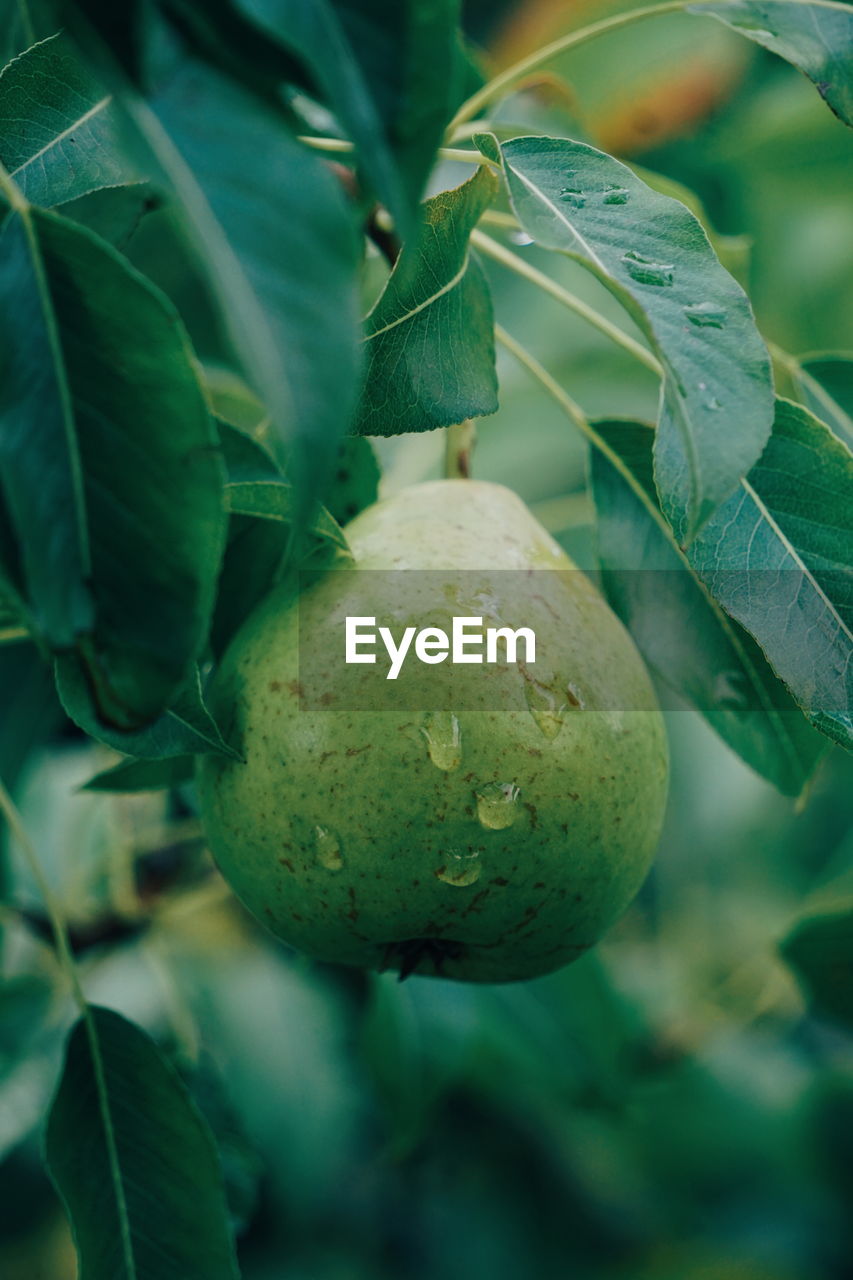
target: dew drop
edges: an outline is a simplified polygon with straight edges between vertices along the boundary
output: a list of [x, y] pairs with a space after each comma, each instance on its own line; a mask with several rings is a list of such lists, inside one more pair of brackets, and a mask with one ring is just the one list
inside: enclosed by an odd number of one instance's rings
[[714, 396], [704, 399], [703, 400], [703, 406], [710, 411], [720, 411], [723, 407], [722, 403]]
[[462, 758], [461, 743], [461, 732], [458, 719], [453, 713], [445, 711], [436, 711], [425, 714], [421, 732], [426, 740], [429, 757], [434, 765], [441, 770], [448, 772], [458, 768]]
[[447, 861], [435, 871], [436, 878], [447, 884], [457, 887], [467, 887], [475, 883], [480, 877], [482, 870], [478, 851], [462, 852], [451, 851], [447, 857]]
[[524, 231], [519, 229], [511, 232], [509, 236], [510, 241], [517, 246], [524, 247], [531, 245], [534, 239]]
[[726, 309], [709, 302], [686, 305], [683, 310], [689, 322], [698, 327], [712, 327], [722, 329], [725, 325], [727, 317]]
[[570, 682], [566, 685], [566, 698], [568, 706], [574, 709], [584, 709], [585, 705], [585, 700], [577, 685]]
[[623, 255], [622, 260], [632, 278], [640, 283], [660, 287], [672, 285], [674, 276], [674, 264], [663, 264], [652, 261], [633, 251], [629, 251]]
[[575, 188], [565, 187], [560, 190], [560, 200], [576, 208], [583, 208], [586, 202], [586, 195], [581, 191]]
[[315, 829], [315, 835], [316, 863], [328, 871], [337, 872], [343, 869], [344, 863], [340, 842], [337, 836], [330, 830], [319, 825]]
[[492, 830], [501, 830], [510, 827], [518, 817], [520, 790], [515, 784], [509, 783], [490, 782], [477, 789], [475, 793], [477, 805], [477, 816], [481, 825]]
[[630, 197], [630, 192], [625, 187], [609, 186], [604, 189], [603, 196], [603, 203], [606, 205], [623, 205], [627, 203]]

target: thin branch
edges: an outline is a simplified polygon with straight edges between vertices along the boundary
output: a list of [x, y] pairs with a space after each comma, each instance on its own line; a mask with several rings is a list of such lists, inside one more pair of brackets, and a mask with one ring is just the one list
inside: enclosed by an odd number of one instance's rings
[[[645, 19], [686, 10], [696, 0], [668, 0], [664, 2], [613, 15], [583, 28], [570, 32], [529, 54], [501, 72], [463, 103], [448, 127], [447, 138], [454, 138], [458, 129], [473, 118], [487, 104], [493, 101], [515, 85], [529, 73], [568, 50], [579, 46], [601, 35]], [[849, 12], [849, 5], [832, 0], [810, 0], [820, 7]], [[739, 0], [731, 0], [733, 8]]]
[[0, 812], [5, 818], [10, 830], [22, 853], [47, 911], [61, 967], [69, 982], [74, 1000], [83, 1016], [88, 1015], [88, 1005], [81, 986], [62, 910], [43, 870], [39, 856], [27, 832], [19, 811], [3, 782], [0, 779]]
[[589, 305], [527, 262], [521, 257], [481, 231], [474, 229], [471, 234], [471, 243], [482, 252], [538, 287], [566, 307], [581, 317], [630, 354], [657, 376], [662, 376], [663, 371], [659, 362], [653, 353]]

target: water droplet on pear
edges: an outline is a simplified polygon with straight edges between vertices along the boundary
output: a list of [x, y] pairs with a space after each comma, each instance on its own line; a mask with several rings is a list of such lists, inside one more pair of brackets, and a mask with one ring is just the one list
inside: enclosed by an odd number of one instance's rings
[[475, 883], [480, 877], [482, 869], [478, 851], [462, 852], [451, 851], [448, 855], [446, 863], [439, 867], [435, 872], [436, 878], [449, 885], [456, 887], [467, 887]]
[[492, 830], [501, 830], [512, 826], [518, 816], [520, 789], [513, 783], [490, 782], [477, 789], [475, 793], [477, 806], [477, 817], [482, 826]]
[[462, 760], [461, 731], [458, 719], [453, 713], [445, 711], [436, 711], [425, 714], [421, 731], [426, 741], [429, 758], [436, 767], [446, 772], [450, 772], [458, 767]]
[[336, 834], [327, 828], [316, 826], [315, 831], [315, 838], [316, 862], [327, 871], [338, 872], [344, 868], [344, 861], [340, 842]]

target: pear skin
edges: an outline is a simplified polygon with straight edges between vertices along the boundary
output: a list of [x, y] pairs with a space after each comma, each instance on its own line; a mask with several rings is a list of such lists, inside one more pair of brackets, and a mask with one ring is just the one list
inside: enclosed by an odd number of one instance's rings
[[[451, 479], [416, 486], [364, 511], [346, 528], [356, 567], [319, 580], [296, 599], [288, 585], [273, 591], [241, 627], [214, 680], [209, 696], [212, 711], [246, 759], [244, 763], [206, 755], [199, 764], [199, 788], [208, 841], [222, 873], [249, 910], [282, 940], [323, 961], [479, 982], [531, 979], [568, 963], [592, 946], [628, 905], [642, 884], [659, 838], [667, 794], [668, 758], [663, 722], [645, 666], [632, 640], [600, 595], [513, 493], [497, 484]], [[447, 574], [447, 614], [525, 611], [548, 658], [547, 670], [511, 662], [489, 683], [485, 667], [459, 666], [436, 696], [436, 667], [410, 662], [398, 696], [375, 710], [376, 667], [345, 668], [341, 651], [331, 652], [329, 620], [360, 606], [358, 588], [368, 582], [371, 611], [396, 625], [424, 625], [416, 584], [422, 579], [406, 570], [428, 570], [424, 582]], [[306, 708], [300, 680], [299, 637], [324, 672], [323, 706]], [[551, 570], [548, 597], [542, 597], [532, 570]], [[509, 582], [521, 599], [503, 600]]]

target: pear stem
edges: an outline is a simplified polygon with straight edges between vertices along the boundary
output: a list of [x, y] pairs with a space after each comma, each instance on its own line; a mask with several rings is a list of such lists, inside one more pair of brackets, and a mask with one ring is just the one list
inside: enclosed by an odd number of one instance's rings
[[447, 429], [445, 453], [445, 476], [449, 479], [469, 479], [471, 475], [471, 459], [476, 439], [476, 428], [473, 420], [468, 419]]

